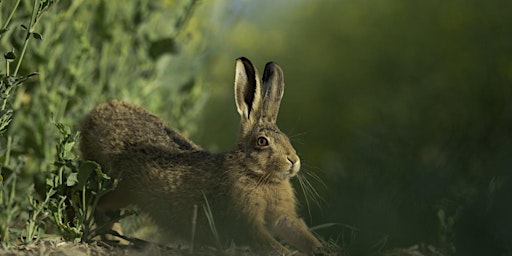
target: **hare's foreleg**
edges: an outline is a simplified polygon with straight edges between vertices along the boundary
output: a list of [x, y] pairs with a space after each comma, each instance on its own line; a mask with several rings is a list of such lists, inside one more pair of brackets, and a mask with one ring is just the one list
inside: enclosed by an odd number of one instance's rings
[[321, 252], [323, 247], [321, 242], [310, 232], [307, 226], [302, 219], [298, 218], [299, 217], [285, 215], [278, 219], [275, 223], [273, 228], [275, 233], [281, 238], [287, 241], [291, 245], [303, 252], [310, 254], [314, 253]]
[[261, 252], [263, 252], [269, 255], [289, 255], [292, 253], [274, 238], [271, 234], [265, 227], [263, 223], [259, 223], [253, 226], [250, 232], [253, 239], [253, 245]]

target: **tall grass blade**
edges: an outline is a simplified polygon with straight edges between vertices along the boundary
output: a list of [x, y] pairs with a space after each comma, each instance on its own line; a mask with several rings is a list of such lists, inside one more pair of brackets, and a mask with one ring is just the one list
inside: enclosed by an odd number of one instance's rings
[[212, 233], [214, 240], [215, 238], [216, 245], [219, 251], [222, 252], [224, 251], [223, 248], [220, 237], [215, 224], [213, 214], [207, 198], [205, 194], [203, 192], [204, 201], [203, 208], [209, 224], [210, 229]]

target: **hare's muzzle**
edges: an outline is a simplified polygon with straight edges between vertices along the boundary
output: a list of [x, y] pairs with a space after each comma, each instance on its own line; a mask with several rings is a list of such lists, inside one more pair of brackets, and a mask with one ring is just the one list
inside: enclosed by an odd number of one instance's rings
[[291, 165], [290, 169], [288, 170], [290, 178], [296, 175], [300, 169], [301, 164], [300, 163], [300, 158], [297, 157], [299, 156], [294, 156], [296, 157], [287, 157], [287, 158]]

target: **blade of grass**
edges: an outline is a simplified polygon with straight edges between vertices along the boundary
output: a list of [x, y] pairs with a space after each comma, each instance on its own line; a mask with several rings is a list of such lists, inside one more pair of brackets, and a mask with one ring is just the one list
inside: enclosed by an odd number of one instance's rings
[[203, 206], [204, 211], [208, 221], [210, 229], [215, 240], [217, 247], [218, 248], [220, 252], [224, 252], [220, 237], [215, 224], [213, 214], [207, 198], [205, 194], [203, 192], [204, 202], [205, 202]]

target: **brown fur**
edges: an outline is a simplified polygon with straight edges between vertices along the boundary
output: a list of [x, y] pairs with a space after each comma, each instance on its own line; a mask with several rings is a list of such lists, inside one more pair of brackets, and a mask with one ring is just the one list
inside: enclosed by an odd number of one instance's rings
[[[82, 130], [81, 150], [84, 159], [97, 161], [112, 176], [121, 178], [118, 187], [104, 197], [100, 203], [101, 210], [113, 210], [133, 204], [149, 214], [162, 229], [184, 240], [189, 240], [192, 228], [191, 219], [194, 206], [204, 206], [204, 196], [208, 200], [220, 236], [224, 239], [251, 245], [263, 253], [291, 253], [273, 237], [278, 236], [302, 252], [310, 254], [322, 250], [322, 245], [309, 231], [302, 219], [297, 215], [295, 194], [289, 180], [299, 171], [300, 161], [288, 138], [278, 128], [275, 123], [284, 88], [282, 71], [275, 63], [268, 63], [261, 82], [256, 69], [248, 59], [241, 58], [237, 60], [235, 82], [235, 97], [238, 111], [241, 117], [241, 130], [237, 147], [232, 151], [221, 154], [215, 154], [205, 151], [170, 128], [158, 117], [139, 107], [115, 100], [99, 105], [86, 117]], [[211, 234], [206, 217], [200, 209], [197, 221], [197, 242], [211, 243]]]

